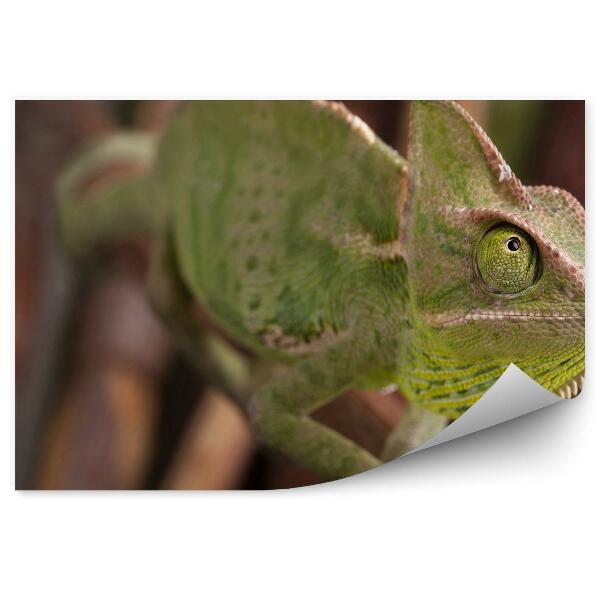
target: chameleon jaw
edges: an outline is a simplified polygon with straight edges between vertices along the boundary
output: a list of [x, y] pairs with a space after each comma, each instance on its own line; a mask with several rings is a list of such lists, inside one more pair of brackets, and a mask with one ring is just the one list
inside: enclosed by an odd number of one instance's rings
[[583, 388], [584, 379], [585, 375], [585, 370], [583, 370], [573, 378], [565, 383], [553, 392], [563, 399], [570, 399], [575, 397], [580, 394]]
[[435, 326], [444, 326], [460, 325], [475, 321], [505, 320], [512, 321], [526, 321], [545, 320], [564, 321], [566, 320], [583, 321], [582, 315], [563, 313], [525, 312], [521, 311], [509, 310], [502, 311], [494, 310], [484, 310], [476, 309], [465, 314], [453, 315], [439, 313], [426, 317], [429, 324]]

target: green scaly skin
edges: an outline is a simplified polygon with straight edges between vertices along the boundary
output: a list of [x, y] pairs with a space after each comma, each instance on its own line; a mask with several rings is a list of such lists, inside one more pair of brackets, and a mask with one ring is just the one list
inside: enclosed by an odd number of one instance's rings
[[161, 240], [149, 292], [174, 332], [199, 354], [203, 353], [202, 336], [186, 314], [186, 296], [201, 304], [230, 337], [250, 349], [264, 362], [287, 365], [248, 392], [247, 410], [263, 440], [329, 480], [351, 475], [379, 464], [377, 459], [351, 441], [313, 420], [309, 414], [349, 387], [397, 385], [413, 406], [412, 423], [418, 411], [457, 418], [481, 396], [513, 362], [546, 388], [570, 397], [580, 389], [584, 366], [584, 211], [569, 193], [549, 187], [526, 188], [514, 176], [486, 135], [458, 105], [444, 101], [412, 103], [408, 163], [340, 104], [318, 102], [189, 102], [174, 118], [154, 156], [141, 141], [136, 157], [148, 161], [148, 176], [83, 194], [81, 184], [96, 166], [70, 170], [61, 187], [65, 233], [73, 248], [84, 248], [99, 240], [147, 230]]

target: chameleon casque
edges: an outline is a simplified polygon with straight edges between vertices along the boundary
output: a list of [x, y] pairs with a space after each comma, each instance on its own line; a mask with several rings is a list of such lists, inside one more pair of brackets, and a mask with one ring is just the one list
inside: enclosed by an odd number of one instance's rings
[[[73, 249], [83, 250], [98, 242], [149, 232], [156, 241], [148, 287], [152, 301], [186, 351], [241, 399], [261, 439], [329, 480], [351, 475], [379, 464], [379, 460], [350, 440], [313, 419], [309, 414], [350, 386], [382, 387], [395, 384], [419, 413], [457, 418], [477, 400], [512, 362], [545, 387], [568, 399], [581, 391], [584, 369], [584, 209], [568, 192], [552, 187], [523, 187], [485, 133], [457, 103], [437, 101], [412, 102], [410, 116], [408, 161], [384, 143], [359, 119], [338, 103], [298, 101], [202, 101], [186, 103], [175, 115], [161, 139], [134, 133], [113, 136], [88, 149], [65, 173], [59, 185], [64, 236]], [[189, 309], [198, 302], [231, 340], [252, 352], [253, 377], [227, 359], [228, 345], [201, 327]], [[109, 178], [101, 185], [87, 185], [102, 168], [121, 161], [139, 166], [136, 176]]]

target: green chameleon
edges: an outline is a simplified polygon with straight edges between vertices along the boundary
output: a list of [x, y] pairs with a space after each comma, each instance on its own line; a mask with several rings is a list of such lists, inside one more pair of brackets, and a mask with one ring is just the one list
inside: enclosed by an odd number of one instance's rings
[[[408, 163], [340, 103], [296, 101], [203, 101], [186, 103], [175, 115], [162, 139], [132, 133], [113, 136], [90, 148], [65, 172], [59, 186], [64, 234], [71, 248], [82, 251], [101, 241], [149, 233], [155, 241], [148, 285], [151, 300], [187, 353], [236, 398], [241, 398], [261, 440], [327, 479], [342, 478], [376, 466], [379, 460], [350, 440], [313, 419], [310, 414], [349, 387], [397, 387], [414, 407], [411, 419], [437, 419], [438, 429], [474, 404], [512, 362], [545, 387], [566, 398], [580, 393], [584, 369], [584, 209], [568, 192], [550, 187], [523, 187], [484, 132], [458, 104], [437, 100], [411, 103]], [[253, 356], [251, 377], [223, 339], [201, 325], [192, 307], [200, 305], [229, 340]], [[103, 169], [127, 164], [131, 175], [107, 177], [94, 185]]]

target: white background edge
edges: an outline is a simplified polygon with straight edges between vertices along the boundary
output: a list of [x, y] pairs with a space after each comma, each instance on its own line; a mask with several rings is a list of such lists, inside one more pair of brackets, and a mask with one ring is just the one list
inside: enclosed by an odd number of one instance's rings
[[270, 2], [202, 4], [185, 2], [120, 4], [110, 0], [101, 4], [15, 2], [2, 9], [0, 43], [3, 58], [1, 162], [2, 279], [4, 415], [0, 541], [3, 571], [0, 590], [6, 598], [198, 598], [404, 597], [409, 598], [598, 598], [597, 564], [600, 496], [598, 486], [600, 403], [593, 362], [598, 356], [598, 319], [588, 308], [586, 389], [579, 398], [408, 457], [361, 476], [326, 486], [285, 492], [188, 494], [89, 493], [26, 494], [13, 492], [14, 395], [14, 187], [13, 98], [18, 97], [354, 97], [587, 98], [587, 233], [587, 307], [595, 306], [598, 287], [597, 183], [598, 95], [598, 37], [589, 2], [505, 2], [501, 4], [345, 2], [290, 4]]

